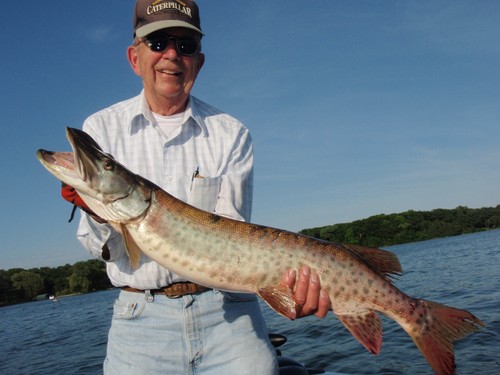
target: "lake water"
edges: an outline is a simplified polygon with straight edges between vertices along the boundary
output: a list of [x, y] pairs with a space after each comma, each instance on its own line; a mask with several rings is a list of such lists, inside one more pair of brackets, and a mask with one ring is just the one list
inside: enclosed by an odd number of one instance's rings
[[[458, 374], [470, 374], [499, 375], [500, 369], [500, 230], [485, 232], [388, 247], [397, 254], [403, 267], [404, 273], [395, 284], [410, 296], [423, 298], [471, 311], [487, 324], [482, 330], [458, 342], [455, 347]], [[101, 374], [113, 302], [118, 294], [117, 289], [84, 295], [62, 298], [57, 302], [43, 301], [5, 307], [0, 309], [0, 374]], [[281, 348], [284, 354], [295, 358], [309, 367], [353, 374], [433, 374], [428, 365], [405, 332], [393, 321], [383, 318], [384, 330], [384, 342], [381, 354], [377, 356], [370, 355], [331, 314], [322, 321], [311, 316], [291, 323], [262, 305], [271, 332], [286, 334], [288, 342]]]

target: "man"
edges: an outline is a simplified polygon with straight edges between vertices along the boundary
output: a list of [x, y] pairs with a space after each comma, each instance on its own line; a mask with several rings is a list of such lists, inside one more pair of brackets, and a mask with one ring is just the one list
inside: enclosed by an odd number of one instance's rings
[[[134, 42], [126, 52], [133, 71], [143, 80], [143, 91], [136, 97], [116, 104], [89, 117], [82, 128], [95, 139], [103, 149], [134, 172], [147, 178], [178, 198], [202, 209], [239, 220], [250, 221], [252, 199], [253, 153], [249, 132], [239, 121], [190, 95], [197, 76], [206, 59], [201, 49], [202, 33], [197, 5], [193, 1], [137, 0], [134, 13]], [[78, 239], [94, 256], [106, 262], [108, 275], [113, 285], [123, 288], [115, 304], [104, 367], [105, 374], [261, 374], [275, 374], [277, 370], [275, 355], [267, 337], [266, 326], [255, 296], [215, 291], [192, 283], [169, 271], [142, 254], [138, 269], [132, 269], [127, 257], [122, 237], [106, 223], [87, 209], [82, 215], [77, 234]], [[305, 267], [297, 272], [292, 270], [283, 276], [283, 283], [295, 289], [294, 296], [303, 316], [313, 314], [325, 316], [330, 306], [328, 295], [320, 289], [318, 276]], [[63, 196], [85, 208], [69, 187], [63, 187]]]

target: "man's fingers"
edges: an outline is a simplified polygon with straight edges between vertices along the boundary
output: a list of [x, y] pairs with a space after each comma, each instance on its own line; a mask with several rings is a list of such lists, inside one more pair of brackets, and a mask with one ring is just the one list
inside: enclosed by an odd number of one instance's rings
[[327, 314], [328, 312], [331, 308], [331, 302], [328, 294], [323, 288], [320, 292], [318, 304], [318, 308], [314, 315], [315, 315], [320, 318], [324, 318]]
[[282, 281], [281, 280], [282, 285], [286, 286], [290, 289], [293, 290], [295, 284], [296, 272], [295, 270], [291, 269], [289, 269], [283, 274]]
[[318, 308], [319, 302], [318, 302], [320, 294], [320, 283], [318, 275], [314, 273], [310, 276], [306, 299], [302, 311], [304, 315], [309, 315], [316, 312]]
[[308, 316], [313, 314], [320, 318], [326, 316], [331, 307], [331, 302], [328, 293], [321, 289], [319, 274], [312, 273], [310, 268], [307, 266], [302, 266], [297, 272], [292, 269], [287, 270], [283, 275], [282, 280], [282, 285], [285, 285], [293, 291], [293, 297], [296, 304], [297, 313], [298, 317]]
[[295, 302], [299, 305], [302, 306], [306, 304], [307, 300], [309, 284], [310, 284], [311, 271], [309, 267], [303, 265], [299, 271], [298, 279], [295, 286], [294, 297]]

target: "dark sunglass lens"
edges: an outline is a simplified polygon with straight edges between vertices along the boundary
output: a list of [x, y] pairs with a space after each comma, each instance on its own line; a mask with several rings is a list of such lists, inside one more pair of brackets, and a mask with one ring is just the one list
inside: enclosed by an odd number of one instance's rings
[[177, 40], [177, 45], [178, 49], [181, 54], [190, 55], [196, 53], [198, 49], [198, 43], [195, 39], [187, 38], [182, 38]]
[[199, 47], [196, 39], [190, 38], [178, 38], [167, 36], [163, 36], [152, 36], [146, 39], [146, 43], [151, 50], [155, 52], [163, 52], [167, 47], [171, 39], [175, 42], [178, 52], [183, 55], [191, 55], [196, 53]]
[[165, 38], [158, 37], [154, 38], [148, 39], [148, 43], [151, 50], [156, 52], [160, 52], [166, 49], [167, 46], [169, 41], [168, 38]]

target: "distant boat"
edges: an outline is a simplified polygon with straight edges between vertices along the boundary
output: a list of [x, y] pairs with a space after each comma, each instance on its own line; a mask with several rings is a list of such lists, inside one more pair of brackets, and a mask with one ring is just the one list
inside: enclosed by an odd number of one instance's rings
[[58, 302], [58, 300], [54, 295], [50, 295], [49, 297], [49, 301], [50, 300], [54, 302]]

